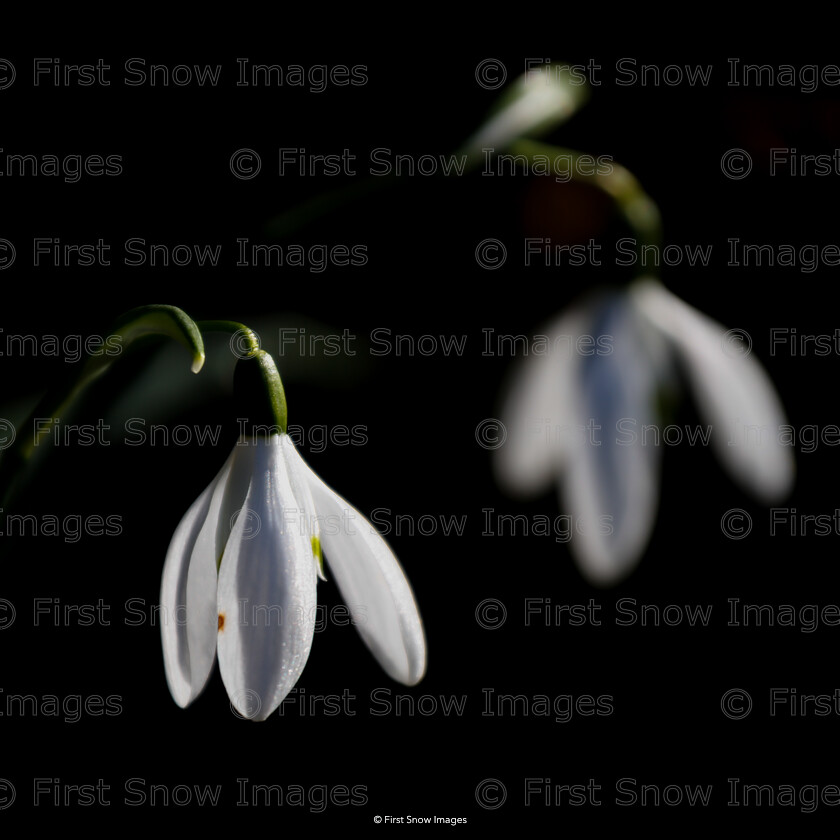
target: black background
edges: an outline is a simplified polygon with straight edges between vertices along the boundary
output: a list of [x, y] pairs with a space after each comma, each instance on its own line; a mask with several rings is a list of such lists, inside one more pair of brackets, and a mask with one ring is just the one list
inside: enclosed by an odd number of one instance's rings
[[[728, 57], [552, 48], [516, 51], [470, 41], [418, 62], [398, 48], [326, 47], [311, 36], [298, 43], [288, 37], [273, 49], [191, 43], [176, 49], [4, 45], [1, 54], [18, 68], [14, 86], [0, 92], [5, 154], [121, 155], [119, 177], [3, 177], [0, 235], [16, 244], [17, 261], [2, 273], [4, 335], [103, 336], [116, 315], [144, 303], [174, 303], [195, 318], [228, 318], [255, 325], [269, 350], [281, 324], [355, 335], [355, 356], [278, 357], [293, 425], [365, 427], [364, 446], [301, 443], [310, 465], [361, 510], [393, 525], [390, 541], [413, 583], [430, 645], [428, 676], [413, 690], [388, 681], [352, 629], [331, 624], [317, 636], [296, 696], [352, 694], [355, 716], [300, 713], [297, 705], [257, 726], [232, 714], [218, 672], [193, 707], [181, 711], [169, 697], [153, 613], [167, 544], [182, 514], [223, 463], [237, 432], [228, 381], [191, 379], [183, 351], [159, 386], [181, 399], [173, 412], [150, 405], [146, 422], [221, 426], [219, 445], [57, 446], [16, 505], [21, 513], [121, 517], [120, 536], [4, 536], [0, 596], [15, 606], [16, 618], [1, 634], [3, 694], [119, 697], [119, 716], [10, 715], [3, 702], [1, 777], [15, 785], [17, 799], [0, 820], [30, 815], [89, 820], [188, 817], [210, 826], [220, 811], [253, 818], [257, 809], [238, 806], [239, 783], [306, 788], [310, 803], [264, 806], [277, 827], [372, 826], [374, 815], [467, 817], [469, 832], [497, 826], [648, 824], [703, 819], [818, 819], [802, 806], [730, 807], [728, 778], [769, 785], [840, 785], [833, 754], [840, 716], [769, 715], [770, 688], [791, 686], [801, 694], [834, 694], [837, 628], [728, 628], [728, 599], [795, 606], [840, 604], [835, 567], [837, 535], [770, 533], [770, 513], [731, 482], [710, 450], [679, 445], [664, 452], [660, 511], [651, 544], [636, 571], [616, 589], [595, 590], [581, 578], [565, 545], [549, 535], [486, 536], [483, 511], [557, 517], [556, 493], [527, 504], [505, 497], [494, 483], [490, 453], [475, 442], [478, 423], [495, 416], [511, 357], [482, 355], [484, 329], [528, 335], [590, 287], [622, 283], [629, 275], [615, 266], [524, 268], [518, 255], [524, 236], [548, 236], [554, 243], [596, 241], [608, 251], [621, 230], [592, 191], [538, 178], [406, 177], [289, 235], [282, 243], [365, 245], [369, 261], [361, 267], [259, 269], [236, 267], [236, 237], [268, 242], [267, 223], [308, 198], [352, 182], [351, 178], [277, 177], [277, 148], [304, 147], [313, 154], [355, 153], [360, 173], [373, 147], [414, 155], [451, 153], [478, 126], [498, 94], [476, 84], [476, 65], [492, 56], [517, 77], [530, 56], [602, 67], [588, 105], [551, 136], [558, 144], [614, 158], [635, 173], [663, 212], [666, 242], [714, 244], [711, 266], [665, 268], [661, 278], [675, 293], [728, 327], [745, 330], [778, 389], [794, 428], [837, 423], [833, 395], [837, 355], [770, 353], [773, 327], [830, 336], [838, 326], [831, 295], [837, 267], [728, 267], [727, 239], [798, 246], [835, 244], [838, 173], [823, 177], [769, 173], [769, 149], [784, 147], [830, 156], [840, 144], [840, 91], [835, 87], [729, 86]], [[365, 66], [366, 85], [326, 89], [236, 87], [237, 57], [259, 63]], [[556, 722], [553, 715], [483, 716], [484, 690], [528, 696], [610, 695], [614, 713]], [[797, 485], [786, 505], [805, 515], [833, 516], [837, 448], [822, 444], [813, 452], [796, 451]], [[218, 267], [128, 267], [119, 264], [120, 244], [132, 236], [158, 243], [222, 244]], [[68, 366], [43, 354], [5, 354], [0, 361], [7, 418]], [[121, 67], [131, 57], [158, 64], [222, 64], [219, 86], [126, 87]], [[710, 628], [616, 626], [615, 605], [621, 597], [652, 605], [714, 605]], [[713, 64], [710, 86], [616, 85], [616, 62], [625, 57], [642, 64]], [[621, 778], [654, 785], [713, 785], [709, 807], [616, 805], [615, 784]], [[31, 240], [52, 235], [67, 243], [111, 242], [111, 267], [33, 267]], [[35, 56], [111, 65], [111, 87], [32, 86]], [[371, 355], [364, 346], [376, 328], [407, 336], [468, 336], [464, 355]], [[89, 394], [74, 422], [94, 423], [152, 356], [142, 349], [119, 363]], [[602, 626], [524, 626], [526, 598], [601, 606]], [[32, 804], [35, 778], [59, 778], [62, 785], [110, 784], [109, 806]], [[549, 778], [551, 785], [601, 784], [600, 805], [524, 803], [527, 778]], [[37, 597], [72, 605], [109, 604], [109, 624], [32, 618]], [[411, 533], [406, 517], [466, 516], [463, 535]], [[367, 804], [317, 808], [317, 786], [363, 786]], [[489, 236], [506, 242], [511, 259], [496, 272], [477, 266], [474, 247]], [[221, 785], [220, 805], [173, 804], [176, 785]], [[721, 173], [721, 156], [733, 147], [749, 151], [755, 165], [746, 179], [730, 180]], [[755, 705], [746, 720], [731, 720], [721, 712], [721, 697], [733, 687], [749, 691]], [[264, 168], [252, 181], [234, 178], [228, 161], [242, 147], [259, 152]], [[422, 714], [415, 705], [424, 697], [467, 697], [465, 715]], [[751, 515], [754, 530], [742, 541], [725, 538], [720, 517], [736, 507]], [[488, 597], [504, 602], [508, 620], [494, 631], [480, 627], [475, 610]], [[488, 778], [504, 783], [508, 799], [497, 809], [480, 808], [475, 791]], [[376, 690], [415, 706], [415, 714], [371, 715]], [[132, 778], [148, 797], [138, 808], [127, 805], [123, 786]], [[134, 627], [124, 620], [130, 599], [140, 599], [148, 619]], [[743, 62], [804, 63], [732, 50]], [[327, 608], [341, 603], [330, 581], [318, 585]], [[689, 397], [674, 422], [699, 422]], [[151, 785], [166, 786], [152, 805]]]

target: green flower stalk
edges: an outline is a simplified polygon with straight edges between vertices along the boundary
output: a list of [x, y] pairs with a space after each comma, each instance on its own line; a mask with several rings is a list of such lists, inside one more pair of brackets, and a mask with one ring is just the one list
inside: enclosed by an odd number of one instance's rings
[[[90, 355], [83, 363], [43, 396], [24, 423], [12, 446], [5, 452], [0, 461], [0, 507], [5, 507], [12, 499], [34, 451], [43, 437], [50, 432], [86, 389], [108, 369], [122, 354], [111, 355], [100, 353]], [[155, 336], [172, 338], [185, 346], [192, 356], [191, 369], [196, 374], [202, 369], [205, 359], [204, 343], [198, 326], [182, 309], [168, 305], [148, 305], [130, 311], [117, 319], [103, 346], [120, 346], [123, 352], [142, 339]], [[35, 423], [36, 418], [45, 422]]]

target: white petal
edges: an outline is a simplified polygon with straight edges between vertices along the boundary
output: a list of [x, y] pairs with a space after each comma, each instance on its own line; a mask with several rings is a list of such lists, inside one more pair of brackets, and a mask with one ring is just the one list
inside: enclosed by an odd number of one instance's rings
[[407, 685], [414, 685], [422, 679], [426, 666], [426, 646], [422, 623], [412, 590], [400, 565], [387, 543], [367, 519], [321, 480], [294, 451], [309, 481], [321, 524], [321, 533], [324, 550], [329, 567], [362, 638], [385, 671], [394, 679]]
[[655, 404], [661, 348], [650, 343], [625, 296], [610, 298], [599, 307], [591, 325], [592, 334], [610, 338], [612, 353], [579, 357], [574, 383], [580, 431], [575, 437], [561, 483], [562, 502], [570, 512], [570, 546], [584, 575], [595, 585], [613, 585], [633, 569], [647, 545], [653, 527], [658, 502], [660, 459], [660, 447], [642, 435], [642, 427], [656, 425]]
[[225, 550], [219, 573], [218, 655], [221, 674], [231, 701], [239, 713], [254, 720], [264, 720], [277, 708], [297, 681], [308, 659], [314, 634], [316, 614], [316, 569], [306, 525], [286, 474], [279, 435], [256, 443], [252, 481], [243, 508], [243, 513], [236, 520]]
[[593, 347], [584, 340], [589, 321], [586, 307], [578, 307], [571, 310], [537, 333], [529, 349], [529, 355], [519, 360], [514, 367], [500, 417], [504, 442], [494, 450], [493, 461], [497, 479], [505, 491], [513, 495], [532, 496], [543, 492], [555, 483], [570, 446], [570, 438], [575, 421], [571, 387], [580, 352], [602, 352], [604, 347]]
[[[255, 454], [258, 444], [246, 437], [242, 437], [233, 448], [230, 458], [230, 468], [226, 480], [218, 484], [212, 500], [205, 527], [200, 534], [197, 541], [197, 549], [205, 551], [212, 555], [214, 563], [218, 566], [230, 533], [242, 510], [252, 477]], [[250, 528], [257, 528], [256, 522], [244, 522], [244, 533], [248, 533]]]
[[794, 474], [794, 460], [791, 450], [779, 439], [786, 422], [782, 405], [769, 378], [746, 345], [728, 340], [739, 337], [726, 332], [721, 325], [692, 308], [655, 281], [645, 281], [636, 287], [633, 294], [640, 309], [673, 344], [684, 363], [693, 388], [701, 416], [713, 427], [712, 441], [721, 460], [735, 478], [760, 498], [768, 502], [781, 500], [791, 490]]
[[169, 546], [163, 569], [160, 600], [162, 611], [161, 635], [167, 681], [174, 700], [182, 707], [186, 707], [200, 694], [212, 670], [216, 648], [216, 572], [215, 563], [208, 567], [194, 551], [199, 534], [205, 526], [212, 499], [218, 486], [226, 481], [232, 462], [230, 457], [218, 475], [191, 506], [177, 527]]
[[[240, 515], [248, 489], [255, 447], [239, 441], [234, 447], [226, 463], [215, 482], [204, 523], [197, 535], [191, 555], [186, 592], [187, 635], [191, 657], [192, 680], [195, 686], [199, 683], [198, 694], [211, 674], [216, 655], [216, 638], [218, 622], [217, 584], [219, 563], [233, 523]], [[243, 519], [243, 529], [256, 528], [247, 515]]]
[[286, 433], [278, 436], [281, 442], [286, 470], [293, 493], [299, 504], [313, 549], [317, 565], [317, 571], [320, 578], [324, 579], [321, 560], [320, 527], [313, 498], [307, 478], [308, 469], [297, 451], [291, 438]]

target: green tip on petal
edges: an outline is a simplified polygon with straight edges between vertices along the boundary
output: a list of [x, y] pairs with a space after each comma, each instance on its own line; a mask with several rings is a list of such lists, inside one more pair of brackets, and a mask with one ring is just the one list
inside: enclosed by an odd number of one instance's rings
[[311, 546], [318, 565], [318, 573], [321, 580], [325, 580], [323, 556], [320, 540], [318, 536], [311, 536]]

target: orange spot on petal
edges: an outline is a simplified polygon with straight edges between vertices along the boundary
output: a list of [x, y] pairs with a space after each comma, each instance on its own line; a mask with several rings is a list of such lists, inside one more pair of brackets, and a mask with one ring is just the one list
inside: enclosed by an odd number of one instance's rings
[[221, 631], [224, 629], [225, 619], [225, 615], [221, 613], [218, 616], [218, 630]]

